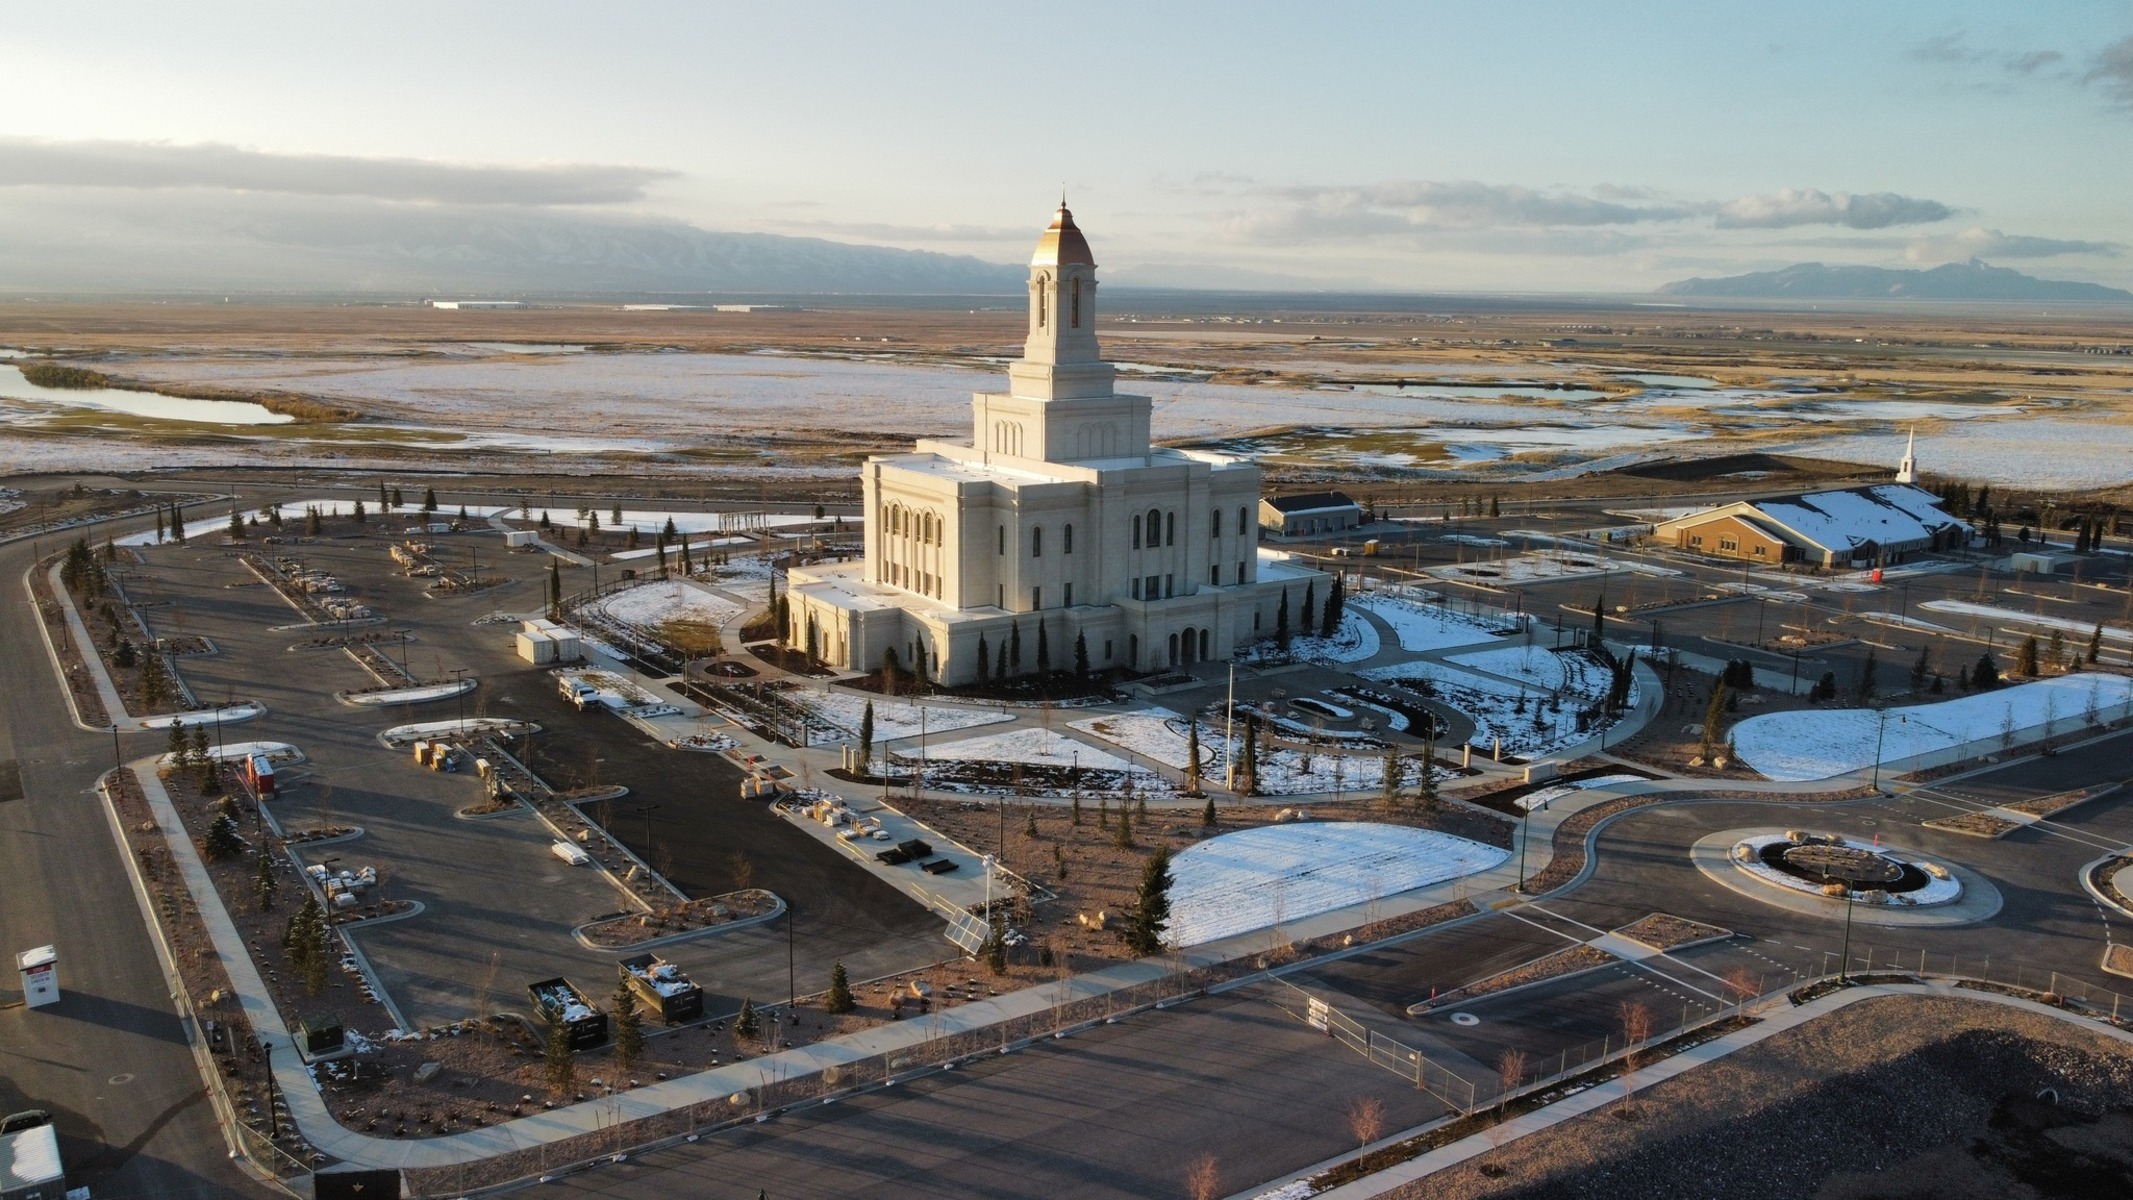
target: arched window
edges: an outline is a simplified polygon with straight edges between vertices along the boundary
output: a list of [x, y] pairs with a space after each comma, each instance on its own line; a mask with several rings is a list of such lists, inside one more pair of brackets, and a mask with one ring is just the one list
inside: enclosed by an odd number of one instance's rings
[[1004, 556], [1005, 550], [1005, 527], [1002, 525], [998, 527], [998, 553]]
[[1249, 529], [1248, 518], [1248, 506], [1240, 506], [1238, 512], [1237, 535], [1241, 537], [1246, 535]]
[[1165, 542], [1166, 546], [1175, 544], [1175, 524], [1176, 514], [1174, 510], [1167, 514], [1165, 526], [1166, 532]]
[[1072, 280], [1071, 287], [1071, 327], [1079, 329], [1081, 322], [1081, 279], [1077, 277]]
[[1220, 535], [1220, 512], [1218, 508], [1211, 513], [1210, 526], [1210, 536], [1211, 540], [1218, 539]]
[[1132, 549], [1139, 549], [1142, 545], [1143, 518], [1137, 514], [1132, 518]]
[[1062, 550], [1063, 554], [1071, 554], [1073, 550], [1073, 525], [1069, 523], [1064, 525]]
[[1033, 558], [1042, 557], [1042, 527], [1032, 527], [1030, 534], [1031, 553]]
[[1150, 548], [1161, 546], [1161, 536], [1162, 528], [1160, 510], [1151, 509], [1147, 515], [1147, 543]]
[[1037, 281], [1037, 324], [1040, 329], [1046, 328], [1048, 320], [1048, 278], [1040, 276]]

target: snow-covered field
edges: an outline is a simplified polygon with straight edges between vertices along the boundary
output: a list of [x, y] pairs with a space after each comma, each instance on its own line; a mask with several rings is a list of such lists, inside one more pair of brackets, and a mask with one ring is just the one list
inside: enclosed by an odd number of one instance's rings
[[[1729, 857], [1735, 867], [1764, 883], [1818, 896], [1823, 894], [1818, 884], [1770, 867], [1760, 859], [1764, 847], [1789, 840], [1782, 835], [1760, 835], [1736, 842]], [[1898, 906], [1921, 907], [1949, 903], [1961, 897], [1962, 885], [1951, 873], [1945, 878], [1937, 878], [1928, 870], [1928, 884], [1911, 892], [1887, 894], [1887, 903]], [[1906, 858], [1884, 847], [1843, 838], [1842, 844], [1849, 848], [1869, 851], [1900, 862], [1906, 862], [1924, 872], [1928, 864], [1925, 860]], [[1858, 892], [1853, 892], [1852, 903], [1863, 903]], [[1750, 857], [1743, 859], [1739, 854], [1743, 847], [1748, 848]]]
[[2133, 679], [2113, 675], [2078, 673], [1979, 693], [1940, 703], [1875, 709], [1805, 710], [1757, 715], [1734, 725], [1730, 736], [1742, 760], [1770, 779], [1803, 781], [1827, 778], [1868, 767], [1875, 762], [1877, 737], [1881, 742], [1880, 760], [1886, 763], [1946, 750], [1969, 743], [1992, 741], [2054, 721], [2064, 728], [2093, 714], [2101, 722], [2133, 714]]
[[856, 738], [866, 704], [872, 699], [875, 714], [874, 735], [877, 744], [925, 734], [931, 736], [961, 729], [1014, 720], [1013, 714], [995, 709], [937, 705], [921, 705], [880, 697], [870, 697], [835, 688], [825, 691], [799, 689], [788, 693], [788, 698], [808, 707], [819, 719], [842, 730], [847, 738]]
[[[1606, 669], [1584, 652], [1532, 649], [1533, 659], [1527, 664], [1525, 647], [1506, 647], [1481, 654], [1513, 656], [1503, 661], [1513, 678], [1503, 679], [1444, 663], [1420, 662], [1365, 669], [1363, 677], [1415, 687], [1414, 681], [1428, 680], [1430, 695], [1471, 718], [1476, 727], [1468, 742], [1481, 752], [1491, 751], [1500, 737], [1504, 754], [1532, 758], [1577, 744], [1594, 735], [1598, 726], [1580, 730], [1575, 719], [1578, 708], [1595, 706], [1605, 697], [1610, 677]], [[1534, 682], [1518, 683], [1517, 669], [1532, 669]], [[1628, 703], [1634, 707], [1639, 689], [1633, 685]]]
[[[1518, 681], [1538, 691], [1551, 692], [1564, 686], [1573, 670], [1570, 657], [1544, 646], [1524, 645], [1499, 647], [1449, 656], [1447, 661], [1501, 677]], [[1581, 655], [1576, 661], [1579, 665], [1590, 665]]]
[[1604, 558], [1596, 555], [1560, 553], [1523, 555], [1484, 562], [1446, 565], [1427, 569], [1426, 573], [1442, 578], [1487, 583], [1528, 583], [1577, 578], [1607, 573], [1628, 572], [1659, 576], [1679, 576], [1679, 571], [1642, 562]]
[[1958, 632], [1953, 628], [1906, 615], [1882, 611], [1865, 611], [1855, 614], [1861, 619], [1872, 623], [1924, 632], [1943, 633], [1953, 633]]
[[1367, 610], [1392, 628], [1403, 650], [1419, 652], [1485, 643], [1494, 640], [1502, 630], [1515, 628], [1516, 619], [1462, 614], [1441, 603], [1429, 603], [1398, 592], [1380, 592], [1348, 598], [1347, 605]]
[[1307, 822], [1259, 827], [1223, 835], [1186, 848], [1173, 859], [1172, 913], [1167, 939], [1172, 945], [1191, 946], [1377, 900], [1496, 867], [1508, 858], [1507, 851], [1443, 833], [1384, 824]]
[[[1297, 749], [1273, 749], [1262, 743], [1259, 767], [1259, 790], [1262, 795], [1283, 796], [1376, 792], [1385, 782], [1382, 753], [1333, 754], [1322, 751], [1306, 756]], [[1163, 710], [1150, 709], [1090, 718], [1070, 723], [1069, 728], [1111, 743], [1173, 769], [1183, 770], [1189, 760], [1185, 719]], [[1208, 780], [1221, 781], [1227, 773], [1229, 757], [1221, 725], [1202, 722], [1199, 731], [1203, 772]], [[1417, 784], [1415, 761], [1403, 761], [1402, 787], [1411, 789]], [[1447, 769], [1436, 769], [1440, 784], [1453, 776]], [[1241, 725], [1234, 732], [1241, 753]]]
[[[1988, 621], [2027, 626], [2047, 630], [2058, 630], [2069, 635], [2078, 635], [2085, 640], [2096, 627], [2096, 623], [2033, 613], [1966, 601], [1937, 599], [1923, 602], [1918, 606], [1927, 611], [1979, 618]], [[2133, 629], [2106, 624], [2102, 626], [2104, 639], [2114, 641], [2133, 641]]]
[[[1956, 477], [2021, 487], [2075, 490], [2101, 489], [2133, 481], [2133, 426], [2121, 421], [2066, 414], [1956, 423], [1933, 431], [1929, 439], [1921, 438], [1922, 456], [1928, 452], [1935, 467]], [[1888, 432], [1849, 434], [1765, 447], [1769, 453], [1797, 453], [1882, 467], [1901, 460], [1906, 434], [1894, 428]]]
[[1582, 791], [1623, 783], [1648, 781], [1644, 776], [1629, 774], [1609, 774], [1557, 785], [1537, 790], [1519, 798], [1516, 803], [1519, 808], [1528, 811], [1545, 811], [1552, 802]]
[[[1105, 770], [1145, 774], [1126, 760], [1052, 731], [1028, 727], [941, 744], [929, 743], [926, 752], [927, 760], [955, 760], [988, 761], [1062, 767], [1078, 766], [1085, 770]], [[914, 748], [907, 748], [906, 753], [916, 755]]]
[[[722, 534], [745, 530], [784, 528], [814, 524], [814, 517], [804, 514], [760, 514], [749, 512], [715, 512], [623, 509], [618, 523], [611, 508], [596, 507], [583, 514], [573, 509], [532, 507], [510, 509], [506, 513], [508, 520], [537, 522], [544, 512], [553, 524], [574, 529], [591, 527], [591, 518], [597, 517], [600, 529], [609, 530], [636, 528], [644, 539], [653, 539], [672, 521], [677, 533], [692, 535], [692, 548], [700, 549], [705, 543], [693, 536], [707, 533]], [[670, 556], [679, 555], [678, 545], [669, 550]]]
[[[367, 516], [385, 530], [396, 530], [427, 522], [430, 518], [421, 511], [419, 494], [414, 504], [381, 511], [374, 496], [318, 498], [277, 502], [286, 529], [294, 521], [299, 527], [308, 509], [316, 507], [324, 516], [351, 515], [355, 501], [361, 499]], [[229, 506], [223, 504], [213, 516], [199, 517], [199, 513], [217, 507], [211, 503], [188, 505], [193, 517], [185, 522], [185, 536], [188, 541], [203, 537], [219, 537], [228, 530]], [[118, 539], [116, 545], [133, 547], [157, 544], [153, 529]], [[498, 506], [468, 505], [466, 510], [470, 519], [480, 519], [505, 510]], [[460, 506], [441, 507], [434, 517], [440, 521], [456, 521]], [[239, 515], [246, 518], [258, 518], [262, 505], [238, 508]], [[272, 531], [263, 518], [260, 525]], [[167, 531], [164, 540], [171, 540]]]
[[[1293, 660], [1332, 664], [1362, 662], [1376, 656], [1381, 650], [1380, 638], [1374, 626], [1354, 611], [1344, 608], [1340, 624], [1333, 638], [1297, 637], [1292, 639], [1288, 657]], [[1248, 644], [1237, 656], [1244, 662], [1270, 661], [1279, 657], [1278, 647], [1271, 639]]]
[[719, 626], [744, 612], [743, 606], [691, 581], [672, 578], [662, 581], [652, 581], [612, 593], [599, 600], [593, 607], [610, 619], [641, 630], [654, 631], [668, 621], [689, 621]]
[[377, 736], [390, 745], [397, 745], [437, 735], [482, 733], [529, 728], [538, 731], [539, 727], [516, 719], [489, 717], [470, 717], [461, 719], [404, 724], [386, 729]]

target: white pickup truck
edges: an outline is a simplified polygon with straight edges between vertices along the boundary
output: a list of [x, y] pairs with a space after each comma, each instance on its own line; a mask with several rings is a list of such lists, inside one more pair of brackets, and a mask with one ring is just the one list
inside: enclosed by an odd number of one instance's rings
[[597, 701], [598, 692], [593, 686], [575, 678], [565, 677], [558, 683], [559, 693], [581, 711]]

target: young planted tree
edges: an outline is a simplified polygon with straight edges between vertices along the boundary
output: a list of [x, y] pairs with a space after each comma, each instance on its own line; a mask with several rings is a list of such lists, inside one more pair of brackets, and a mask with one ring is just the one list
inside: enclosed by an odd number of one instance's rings
[[981, 632], [976, 649], [976, 683], [981, 689], [989, 684], [991, 674], [990, 649], [986, 636]]
[[1188, 1200], [1220, 1200], [1225, 1194], [1217, 1162], [1212, 1154], [1203, 1153], [1193, 1160], [1187, 1169], [1185, 1181]]
[[1307, 635], [1315, 631], [1317, 626], [1316, 613], [1315, 580], [1308, 583], [1303, 598], [1301, 610], [1301, 627]]
[[1971, 686], [1975, 690], [1989, 690], [1998, 686], [2001, 681], [1999, 667], [1991, 651], [1988, 650], [1982, 654], [1974, 665], [1970, 675]]
[[1217, 825], [1217, 812], [1213, 795], [1209, 795], [1202, 810], [1201, 821], [1203, 828], [1212, 829]]
[[2099, 622], [2094, 628], [2088, 641], [2084, 660], [2091, 665], [2098, 663], [2101, 649], [2102, 635], [2102, 627]]
[[1702, 729], [1700, 750], [1703, 757], [1710, 759], [1714, 747], [1719, 741], [1718, 734], [1726, 711], [1726, 700], [1730, 689], [1721, 681], [1714, 684], [1710, 702], [1707, 708]]
[[424, 513], [434, 513], [439, 506], [434, 486], [425, 488], [423, 508]]
[[1402, 763], [1397, 747], [1388, 743], [1384, 756], [1381, 773], [1381, 798], [1387, 811], [1395, 811], [1398, 806], [1400, 789], [1402, 785]]
[[612, 998], [614, 1055], [617, 1066], [626, 1074], [633, 1071], [641, 1056], [644, 1045], [643, 1023], [636, 994], [626, 980], [618, 980], [617, 988]]
[[1878, 657], [1875, 649], [1869, 646], [1866, 656], [1861, 664], [1855, 694], [1859, 703], [1865, 704], [1876, 695], [1878, 679]]
[[569, 1034], [559, 1012], [543, 1007], [543, 1017], [545, 1021], [543, 1063], [545, 1079], [552, 1094], [560, 1098], [574, 1093], [576, 1080], [574, 1056], [569, 1043]]
[[2049, 634], [2045, 661], [2053, 671], [2066, 671], [2071, 665], [2068, 658], [2066, 641], [2062, 631], [2055, 629]]
[[824, 1012], [835, 1014], [849, 1013], [855, 1010], [857, 1006], [849, 985], [847, 972], [841, 961], [833, 962], [830, 984], [823, 1001]]
[[734, 1020], [732, 1029], [736, 1038], [752, 1038], [760, 1031], [760, 1021], [750, 998], [744, 998], [740, 1009]]
[[360, 499], [353, 501], [352, 510], [352, 519], [356, 525], [361, 526], [366, 524], [367, 516], [364, 502]]
[[2018, 650], [2016, 669], [2017, 674], [2027, 678], [2035, 678], [2039, 672], [2039, 645], [2034, 635], [2025, 637]]
[[1336, 572], [1333, 578], [1324, 609], [1320, 634], [1324, 639], [1332, 639], [1339, 630], [1345, 606], [1345, 597], [1344, 574]]
[[1135, 955], [1144, 956], [1160, 953], [1170, 914], [1170, 891], [1173, 881], [1170, 868], [1171, 858], [1167, 845], [1159, 845], [1146, 863], [1138, 886], [1128, 932], [1129, 947]]
[[1014, 678], [1022, 675], [1022, 643], [1019, 622], [1011, 623], [1007, 650], [1008, 664]]
[[1036, 667], [1039, 676], [1049, 676], [1051, 672], [1051, 659], [1047, 626], [1047, 622], [1040, 618], [1037, 624]]
[[860, 752], [860, 769], [862, 773], [871, 774], [875, 733], [876, 729], [874, 708], [871, 698], [864, 703], [858, 730], [858, 748]]
[[1243, 743], [1236, 775], [1237, 789], [1241, 794], [1249, 796], [1258, 794], [1258, 752], [1257, 723], [1248, 716], [1244, 724]]
[[1291, 642], [1290, 618], [1288, 594], [1284, 588], [1277, 607], [1275, 635], [1277, 645], [1283, 653], [1287, 652]]
[[231, 540], [242, 540], [245, 536], [242, 516], [234, 507], [230, 510], [226, 536]]
[[[322, 516], [317, 506], [310, 506], [306, 511], [305, 536], [318, 537], [322, 532]], [[182, 535], [178, 540], [182, 540]]]
[[1078, 677], [1085, 679], [1089, 677], [1091, 668], [1086, 637], [1085, 633], [1077, 631], [1074, 647], [1074, 671]]
[[1922, 647], [1911, 669], [1910, 678], [1910, 688], [1913, 693], [1923, 691], [1931, 674], [1931, 646]]
[[278, 887], [278, 877], [274, 856], [266, 850], [262, 850], [259, 855], [254, 888], [256, 901], [261, 912], [269, 912], [274, 908]]
[[1132, 813], [1129, 807], [1122, 803], [1117, 824], [1114, 831], [1114, 845], [1120, 849], [1130, 849], [1134, 845], [1132, 831]]
[[1527, 1054], [1518, 1048], [1507, 1048], [1500, 1055], [1497, 1062], [1498, 1078], [1500, 1089], [1498, 1109], [1500, 1114], [1506, 1108], [1510, 1098], [1524, 1083], [1527, 1065]]
[[1346, 1115], [1349, 1128], [1360, 1148], [1375, 1142], [1384, 1134], [1386, 1108], [1382, 1100], [1373, 1096], [1356, 1098], [1347, 1108]]
[[1198, 719], [1194, 717], [1188, 721], [1188, 730], [1187, 763], [1185, 769], [1183, 794], [1187, 796], [1197, 796], [1202, 794], [1202, 769]]
[[243, 853], [244, 847], [235, 822], [226, 812], [215, 818], [210, 824], [203, 840], [206, 857], [212, 861], [221, 861], [236, 857]]

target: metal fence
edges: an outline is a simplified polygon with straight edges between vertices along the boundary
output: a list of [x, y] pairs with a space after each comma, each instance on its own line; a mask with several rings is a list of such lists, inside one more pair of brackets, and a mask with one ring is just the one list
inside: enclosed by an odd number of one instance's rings
[[1328, 1002], [1281, 978], [1269, 980], [1279, 988], [1274, 1004], [1364, 1056], [1368, 1061], [1397, 1075], [1462, 1112], [1470, 1111], [1476, 1103], [1477, 1085], [1433, 1061], [1416, 1048], [1369, 1029], [1332, 1006]]

